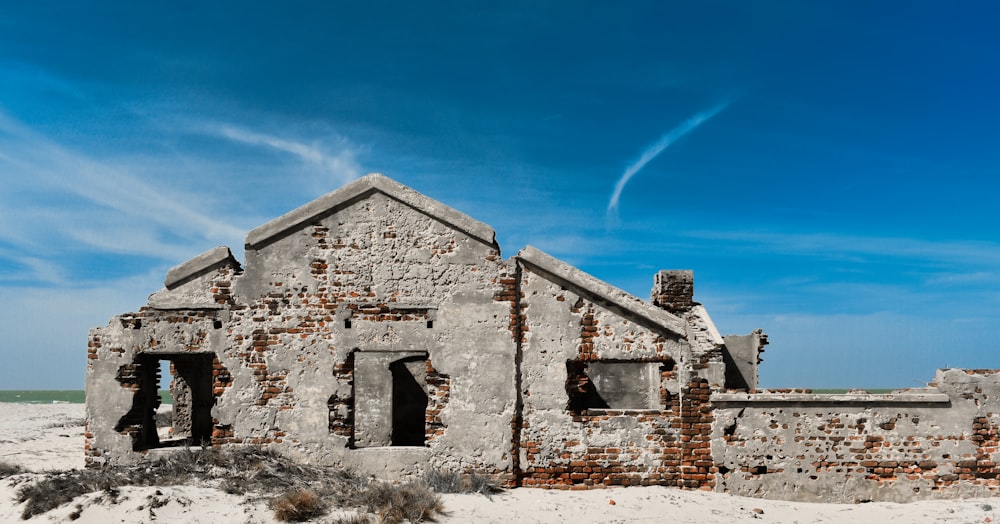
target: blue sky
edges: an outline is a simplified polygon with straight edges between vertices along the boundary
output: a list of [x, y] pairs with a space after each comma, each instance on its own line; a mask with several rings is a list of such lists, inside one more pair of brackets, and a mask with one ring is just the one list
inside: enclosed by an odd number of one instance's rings
[[0, 389], [82, 388], [87, 329], [142, 305], [170, 267], [217, 245], [230, 245], [240, 259], [246, 231], [368, 172], [381, 172], [495, 227], [505, 257], [530, 244], [645, 299], [657, 269], [695, 269], [696, 299], [705, 304], [723, 333], [745, 333], [760, 326], [771, 338], [760, 375], [769, 387], [903, 387], [923, 385], [939, 367], [1000, 367], [994, 341], [1000, 338], [1000, 155], [1000, 34], [995, 30], [1000, 10], [993, 3], [869, 2], [627, 2], [622, 3], [464, 2], [113, 3], [4, 2], [0, 13]]

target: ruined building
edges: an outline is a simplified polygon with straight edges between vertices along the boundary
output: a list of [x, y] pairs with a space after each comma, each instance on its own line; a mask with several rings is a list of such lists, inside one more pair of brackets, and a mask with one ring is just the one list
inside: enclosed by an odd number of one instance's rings
[[[432, 468], [493, 474], [509, 486], [583, 488], [616, 485], [664, 485], [804, 500], [855, 501], [994, 494], [998, 491], [1000, 376], [996, 371], [941, 370], [930, 387], [884, 394], [813, 395], [806, 391], [757, 390], [757, 364], [767, 337], [760, 332], [722, 338], [703, 306], [693, 301], [693, 274], [689, 271], [657, 272], [650, 302], [642, 301], [530, 246], [504, 260], [490, 227], [380, 175], [369, 175], [248, 232], [243, 265], [223, 246], [170, 269], [161, 288], [139, 312], [123, 314], [89, 334], [86, 453], [89, 466], [134, 462], [188, 445], [268, 447], [312, 463], [347, 466], [390, 479]], [[168, 373], [174, 403], [170, 422], [158, 419], [158, 386]]]

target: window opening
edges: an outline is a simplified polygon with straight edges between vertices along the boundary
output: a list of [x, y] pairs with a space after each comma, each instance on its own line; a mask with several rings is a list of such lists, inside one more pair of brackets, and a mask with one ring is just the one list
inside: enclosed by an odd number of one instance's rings
[[659, 409], [660, 377], [660, 362], [612, 361], [589, 361], [569, 360], [567, 364], [567, 373], [566, 390], [568, 397], [567, 410], [575, 412], [591, 409]]
[[587, 363], [579, 361], [567, 361], [567, 378], [566, 388], [569, 399], [567, 410], [577, 412], [588, 409], [605, 409], [610, 407], [600, 394], [587, 374]]

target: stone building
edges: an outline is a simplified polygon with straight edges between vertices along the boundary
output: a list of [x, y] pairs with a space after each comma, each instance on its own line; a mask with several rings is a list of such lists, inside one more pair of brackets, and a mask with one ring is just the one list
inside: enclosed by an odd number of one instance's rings
[[[807, 500], [906, 500], [917, 497], [996, 493], [1000, 378], [995, 371], [941, 370], [934, 387], [890, 394], [813, 395], [805, 391], [757, 391], [757, 368], [767, 335], [721, 336], [703, 306], [693, 301], [693, 273], [687, 270], [656, 273], [650, 302], [642, 301], [530, 246], [503, 260], [492, 228], [381, 175], [372, 174], [248, 232], [243, 265], [223, 246], [170, 269], [163, 285], [138, 312], [120, 315], [89, 334], [86, 453], [89, 466], [134, 462], [188, 445], [260, 445], [315, 464], [342, 465], [391, 479], [433, 468], [493, 474], [510, 486], [582, 488], [616, 485], [665, 485]], [[173, 404], [169, 422], [157, 417], [158, 389], [168, 373]]]

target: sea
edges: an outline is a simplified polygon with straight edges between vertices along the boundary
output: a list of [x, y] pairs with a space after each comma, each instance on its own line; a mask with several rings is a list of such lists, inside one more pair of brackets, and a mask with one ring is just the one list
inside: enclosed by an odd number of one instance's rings
[[[56, 404], [85, 403], [85, 390], [0, 390], [0, 403], [48, 404]], [[172, 399], [168, 390], [160, 390], [161, 402], [165, 404], [172, 404]]]

